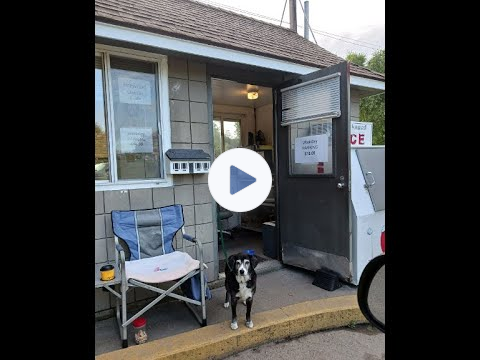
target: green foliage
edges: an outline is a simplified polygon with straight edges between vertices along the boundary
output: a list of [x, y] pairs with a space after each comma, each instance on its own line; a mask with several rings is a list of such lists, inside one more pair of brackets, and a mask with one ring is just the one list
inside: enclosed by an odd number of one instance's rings
[[[372, 145], [385, 145], [385, 93], [379, 94], [363, 98], [360, 103], [360, 121], [371, 122], [373, 123], [373, 134]], [[381, 73], [385, 73], [385, 50], [379, 50], [373, 54], [372, 58], [368, 61], [366, 67], [371, 70]]]
[[380, 94], [371, 96], [361, 99], [360, 106], [360, 121], [372, 122], [373, 126], [372, 145], [385, 145], [385, 93]]
[[214, 156], [215, 158], [219, 156], [222, 152], [222, 148], [221, 129], [221, 125], [220, 121], [214, 120], [213, 123], [214, 146]]
[[99, 134], [101, 135], [105, 134], [105, 132], [96, 122], [95, 125], [95, 134]]
[[351, 329], [355, 329], [357, 326], [359, 322], [356, 320], [352, 320], [346, 325]]
[[214, 120], [213, 123], [214, 147], [214, 157], [216, 158], [223, 152], [234, 148], [241, 147], [241, 141], [240, 136], [241, 132], [240, 122], [234, 122], [230, 121], [224, 122], [223, 137], [224, 144], [222, 144], [222, 129], [221, 120]]
[[[224, 151], [226, 151], [230, 149], [236, 148], [241, 146], [240, 137], [240, 123], [238, 122], [228, 122], [229, 126], [227, 128], [224, 122], [224, 138], [225, 146]], [[231, 125], [233, 125], [233, 129], [232, 130]]]
[[357, 65], [361, 66], [365, 66], [366, 60], [366, 55], [361, 53], [349, 52], [347, 56], [346, 55], [346, 60]]
[[379, 50], [373, 54], [372, 58], [368, 61], [367, 66], [368, 69], [384, 74], [385, 72], [385, 50]]

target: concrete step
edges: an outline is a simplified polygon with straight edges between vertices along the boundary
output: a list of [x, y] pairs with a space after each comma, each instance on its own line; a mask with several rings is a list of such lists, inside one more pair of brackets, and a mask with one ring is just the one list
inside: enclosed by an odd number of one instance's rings
[[253, 318], [255, 327], [249, 330], [241, 321], [237, 330], [230, 330], [230, 321], [226, 321], [143, 344], [103, 354], [96, 357], [97, 360], [124, 360], [137, 359], [160, 360], [189, 360], [218, 359], [265, 343], [287, 338], [299, 336], [321, 330], [343, 327], [353, 324], [367, 323], [358, 307], [356, 295], [342, 296], [312, 300], [257, 313]]

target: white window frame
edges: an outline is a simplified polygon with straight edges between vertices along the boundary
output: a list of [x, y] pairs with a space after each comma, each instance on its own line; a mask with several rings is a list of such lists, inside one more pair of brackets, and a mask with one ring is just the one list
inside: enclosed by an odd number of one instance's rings
[[[173, 175], [167, 174], [166, 167], [165, 154], [167, 150], [171, 148], [171, 136], [170, 115], [168, 89], [168, 61], [167, 56], [129, 49], [97, 44], [95, 45], [95, 55], [101, 54], [107, 58], [112, 55], [153, 62], [157, 63], [158, 73], [159, 78], [157, 91], [158, 93], [158, 110], [159, 118], [158, 125], [161, 136], [161, 165], [160, 170], [164, 178], [152, 179], [148, 179], [120, 180], [116, 179], [108, 180], [95, 180], [95, 191], [118, 190], [136, 189], [160, 187], [167, 187], [173, 185]], [[106, 99], [105, 105], [106, 113], [105, 115], [108, 138], [109, 156], [109, 165], [111, 169], [116, 169], [116, 156], [111, 154], [116, 154], [115, 141], [113, 102], [111, 98], [112, 90], [110, 67], [110, 62], [105, 60], [103, 63], [104, 67], [104, 95]]]
[[239, 122], [240, 124], [240, 143], [242, 147], [242, 115], [238, 114], [216, 113], [215, 113], [213, 117], [214, 122], [215, 121], [220, 121], [221, 123], [221, 142], [222, 140], [221, 148], [222, 152], [221, 153], [225, 152], [224, 130], [224, 122], [226, 121], [235, 122]]

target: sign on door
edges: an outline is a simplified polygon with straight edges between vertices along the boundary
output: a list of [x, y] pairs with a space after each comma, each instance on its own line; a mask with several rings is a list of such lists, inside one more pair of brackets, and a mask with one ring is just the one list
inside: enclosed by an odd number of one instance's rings
[[317, 135], [295, 138], [295, 163], [301, 163], [305, 164], [323, 162], [328, 162], [328, 135]]

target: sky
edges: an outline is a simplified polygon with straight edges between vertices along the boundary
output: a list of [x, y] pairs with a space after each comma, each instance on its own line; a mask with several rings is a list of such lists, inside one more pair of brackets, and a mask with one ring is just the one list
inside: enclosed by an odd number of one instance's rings
[[[368, 60], [376, 50], [385, 48], [385, 0], [309, 0], [310, 27], [315, 31], [320, 31], [314, 33], [318, 45], [343, 58], [350, 52], [360, 52], [366, 55]], [[241, 13], [246, 16], [253, 17], [255, 13], [261, 16], [256, 18], [279, 25], [286, 0], [196, 0], [204, 3]], [[297, 1], [297, 15], [298, 33], [303, 36], [304, 32], [303, 27], [304, 22], [303, 13], [298, 0]], [[289, 27], [289, 8], [287, 0], [282, 26]], [[310, 32], [310, 41], [314, 41]], [[303, 6], [304, 0], [301, 0]]]

